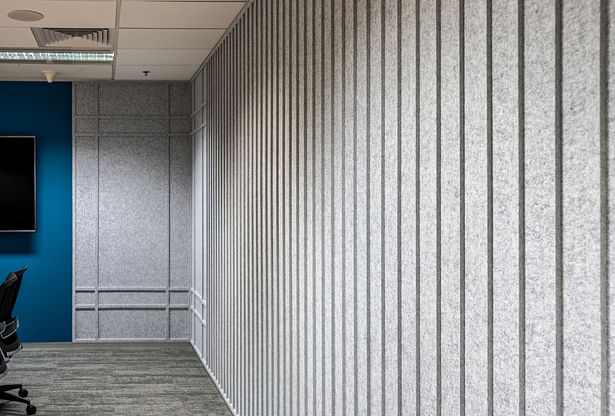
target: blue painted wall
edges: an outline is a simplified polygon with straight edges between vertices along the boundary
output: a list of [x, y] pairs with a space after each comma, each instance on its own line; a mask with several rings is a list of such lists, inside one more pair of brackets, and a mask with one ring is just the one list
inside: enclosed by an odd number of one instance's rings
[[37, 136], [37, 233], [0, 233], [0, 279], [23, 265], [30, 266], [24, 277], [15, 312], [20, 321], [19, 337], [24, 342], [45, 342], [72, 341], [72, 303], [71, 299], [72, 287], [72, 105], [71, 83], [13, 82], [0, 82], [0, 136], [13, 135]]

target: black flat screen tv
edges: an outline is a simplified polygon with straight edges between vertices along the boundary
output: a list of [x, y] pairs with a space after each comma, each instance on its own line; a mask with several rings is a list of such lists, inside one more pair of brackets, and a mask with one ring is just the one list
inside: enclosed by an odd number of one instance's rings
[[36, 232], [36, 146], [35, 137], [6, 137], [0, 136], [0, 232]]

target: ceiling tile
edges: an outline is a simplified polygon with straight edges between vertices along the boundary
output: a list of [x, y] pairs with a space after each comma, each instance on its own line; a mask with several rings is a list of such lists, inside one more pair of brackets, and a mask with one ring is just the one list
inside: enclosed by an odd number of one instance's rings
[[[110, 27], [115, 27], [115, 14], [116, 2], [103, 0], [92, 1], [82, 0], [77, 1], [65, 0], [2, 0], [0, 3], [0, 27], [54, 27], [58, 28], [65, 27], [69, 28]], [[35, 22], [22, 22], [13, 20], [8, 17], [6, 13], [18, 9], [24, 9], [33, 10], [41, 13], [45, 16], [42, 20]]]
[[243, 7], [243, 3], [237, 2], [196, 2], [170, 1], [150, 2], [134, 1], [122, 3], [120, 15], [120, 27], [125, 28], [215, 28], [226, 29], [233, 21]]
[[111, 79], [112, 71], [112, 66], [109, 64], [89, 64], [85, 65], [73, 64], [0, 64], [0, 80], [39, 81], [44, 81], [44, 77], [41, 72], [43, 70], [52, 70], [56, 71], [55, 81], [66, 81], [95, 79], [100, 80]]
[[0, 47], [7, 48], [37, 48], [38, 45], [30, 29], [28, 28], [0, 28]]
[[119, 33], [118, 46], [119, 49], [212, 49], [224, 33], [225, 29], [120, 29]]
[[[130, 2], [184, 2], [188, 1], [201, 2], [210, 2], [214, 3], [219, 1], [215, 0], [123, 0], [123, 4]], [[221, 1], [227, 2], [246, 3], [246, 0], [223, 0]]]
[[[190, 80], [192, 76], [198, 68], [198, 65], [182, 66], [122, 66], [118, 65], [116, 68], [116, 74], [115, 79], [120, 80]], [[149, 70], [150, 72], [147, 77], [144, 77], [142, 70]]]
[[121, 49], [117, 51], [116, 65], [168, 65], [172, 66], [183, 65], [200, 65], [208, 54], [210, 50], [180, 49]]
[[[149, 79], [189, 80], [208, 54], [215, 46], [247, 2], [240, 0], [202, 1], [198, 0], [122, 0], [120, 17], [121, 29], [112, 32], [117, 36], [116, 79], [143, 79], [142, 70], [150, 70]], [[72, 28], [116, 28], [116, 0], [0, 0], [0, 48], [37, 48], [37, 44], [29, 27]], [[43, 80], [41, 69], [55, 69], [58, 73], [56, 80], [111, 79], [113, 66], [109, 64], [90, 65], [70, 64], [0, 64], [0, 80]], [[17, 9], [30, 9], [42, 13], [45, 17], [37, 22], [19, 22], [8, 18], [7, 12]], [[90, 44], [77, 39], [61, 47], [87, 48]]]

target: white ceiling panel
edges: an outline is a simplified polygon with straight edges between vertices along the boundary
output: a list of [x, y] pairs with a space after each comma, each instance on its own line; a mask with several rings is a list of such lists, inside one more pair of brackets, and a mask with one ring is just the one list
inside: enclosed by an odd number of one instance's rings
[[[87, 0], [3, 0], [0, 3], [0, 27], [31, 27], [82, 28], [115, 27], [115, 19], [116, 1], [97, 0], [95, 1]], [[6, 13], [18, 9], [24, 9], [37, 11], [45, 16], [42, 20], [34, 22], [22, 22], [13, 20], [8, 17]]]
[[225, 31], [224, 29], [140, 29], [120, 29], [119, 33], [118, 48], [121, 49], [212, 49]]
[[37, 48], [38, 45], [30, 29], [28, 28], [4, 28], [0, 27], [0, 47], [7, 48]]
[[[115, 79], [120, 80], [189, 80], [198, 68], [198, 65], [184, 66], [123, 66], [117, 65]], [[150, 72], [147, 77], [144, 77], [142, 70], [149, 70]]]
[[182, 65], [200, 65], [211, 50], [179, 49], [120, 49], [117, 54], [116, 61], [116, 65], [126, 65], [130, 66], [139, 65], [168, 65], [173, 66]]
[[[31, 31], [30, 27], [63, 28], [109, 28], [116, 57], [114, 64], [0, 64], [0, 80], [44, 80], [40, 70], [52, 69], [58, 72], [56, 80], [119, 79], [146, 80], [189, 80], [199, 66], [203, 62], [245, 5], [245, 0], [48, 0], [0, 0], [0, 48], [11, 48], [38, 49], [38, 45]], [[76, 37], [51, 46], [56, 48], [75, 49], [101, 49], [101, 45]], [[11, 10], [34, 10], [44, 15], [42, 20], [35, 22], [21, 22], [10, 19], [7, 15]], [[142, 70], [150, 70], [150, 75], [145, 79]]]
[[168, 1], [152, 2], [135, 1], [122, 3], [120, 14], [120, 28], [212, 28], [227, 29], [244, 5], [240, 2], [202, 2]]
[[[218, 2], [218, 0], [123, 0], [123, 4], [130, 2], [184, 2], [188, 1], [201, 2], [211, 2], [213, 3]], [[219, 0], [219, 1], [230, 2], [242, 3], [246, 3], [246, 0]]]
[[52, 70], [58, 72], [53, 81], [66, 81], [96, 79], [97, 80], [106, 80], [111, 79], [112, 71], [112, 66], [108, 64], [92, 65], [94, 64], [83, 65], [51, 64], [0, 64], [0, 80], [31, 81], [44, 81], [44, 77], [41, 72], [43, 70]]

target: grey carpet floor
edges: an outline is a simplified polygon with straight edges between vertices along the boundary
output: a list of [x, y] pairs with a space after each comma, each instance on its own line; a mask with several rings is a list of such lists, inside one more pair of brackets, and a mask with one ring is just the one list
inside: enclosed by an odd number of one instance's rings
[[[192, 415], [231, 415], [230, 411], [190, 345], [183, 343], [59, 344], [25, 344], [23, 350], [10, 360], [8, 374], [0, 380], [0, 384], [22, 383], [29, 392], [28, 397], [37, 408], [37, 415], [145, 415], [149, 416]], [[0, 415], [25, 415], [25, 405], [17, 403], [2, 403], [0, 407]]]

